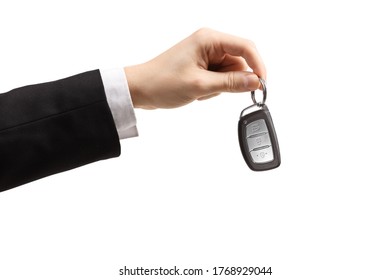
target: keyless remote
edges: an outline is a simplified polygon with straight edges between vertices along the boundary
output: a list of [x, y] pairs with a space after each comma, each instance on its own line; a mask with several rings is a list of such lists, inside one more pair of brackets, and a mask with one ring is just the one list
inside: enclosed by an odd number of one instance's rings
[[[276, 133], [270, 112], [265, 104], [266, 96], [266, 87], [264, 82], [260, 78], [263, 88], [263, 103], [257, 103], [253, 91], [252, 92], [252, 99], [254, 104], [248, 107], [242, 111], [238, 125], [238, 129], [239, 141], [242, 154], [249, 168], [255, 171], [262, 171], [276, 168], [280, 165], [281, 161], [279, 147]], [[245, 111], [254, 108], [257, 110], [245, 115]]]

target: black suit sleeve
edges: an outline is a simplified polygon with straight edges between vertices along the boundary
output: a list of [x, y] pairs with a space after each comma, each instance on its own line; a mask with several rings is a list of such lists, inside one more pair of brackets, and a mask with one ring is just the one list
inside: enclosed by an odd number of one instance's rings
[[120, 145], [117, 132], [110, 109], [107, 102], [99, 70], [95, 70], [53, 82], [23, 87], [0, 95], [0, 192], [53, 174], [75, 168], [96, 161], [120, 156]]

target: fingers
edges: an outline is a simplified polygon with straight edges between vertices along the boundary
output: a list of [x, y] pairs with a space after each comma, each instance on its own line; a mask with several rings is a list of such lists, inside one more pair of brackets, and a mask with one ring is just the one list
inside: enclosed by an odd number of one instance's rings
[[224, 51], [230, 55], [239, 56], [243, 57], [246, 61], [248, 65], [253, 71], [257, 75], [265, 80], [266, 80], [266, 71], [265, 66], [260, 55], [257, 50], [256, 46], [253, 42], [237, 37], [231, 35], [223, 34], [220, 39], [220, 44]]
[[248, 69], [248, 65], [245, 60], [244, 58], [236, 56], [226, 55], [225, 55], [223, 59], [220, 63], [216, 64], [213, 64], [209, 65], [208, 69], [214, 71], [218, 72], [239, 71], [245, 71]]
[[201, 35], [198, 36], [206, 36], [201, 42], [209, 42], [216, 53], [224, 54], [228, 54], [232, 56], [236, 56], [244, 58], [248, 65], [253, 71], [256, 75], [266, 80], [266, 69], [261, 57], [254, 43], [246, 39], [208, 29], [202, 29], [197, 32]]
[[201, 97], [208, 96], [208, 95], [222, 92], [242, 92], [255, 90], [260, 87], [260, 83], [257, 75], [251, 72], [241, 71], [218, 72], [204, 71], [203, 74], [203, 79], [204, 83], [203, 94]]

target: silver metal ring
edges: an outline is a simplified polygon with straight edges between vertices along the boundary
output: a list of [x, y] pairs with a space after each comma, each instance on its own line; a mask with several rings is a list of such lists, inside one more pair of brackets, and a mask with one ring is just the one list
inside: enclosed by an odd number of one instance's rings
[[263, 98], [262, 102], [260, 103], [256, 101], [255, 95], [255, 91], [251, 91], [251, 97], [253, 102], [259, 107], [260, 107], [265, 104], [267, 96], [267, 92], [266, 85], [265, 81], [261, 78], [259, 78], [259, 80], [262, 86]]

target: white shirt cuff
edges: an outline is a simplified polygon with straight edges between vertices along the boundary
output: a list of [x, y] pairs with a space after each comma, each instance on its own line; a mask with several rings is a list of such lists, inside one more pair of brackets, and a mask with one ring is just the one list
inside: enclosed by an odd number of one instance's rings
[[118, 133], [119, 139], [123, 139], [138, 136], [138, 133], [136, 125], [136, 119], [134, 109], [129, 90], [125, 73], [123, 68], [117, 68], [113, 69], [105, 70], [100, 70], [100, 72], [104, 87], [107, 99], [116, 127]]

